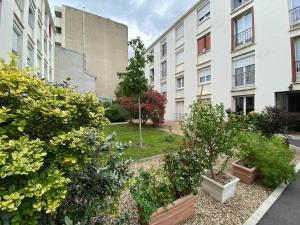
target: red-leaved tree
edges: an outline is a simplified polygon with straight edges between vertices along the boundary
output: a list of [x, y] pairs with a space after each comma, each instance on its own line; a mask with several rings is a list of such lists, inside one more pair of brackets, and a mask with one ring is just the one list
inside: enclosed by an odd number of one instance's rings
[[[141, 116], [143, 125], [149, 120], [153, 121], [153, 125], [158, 125], [163, 123], [164, 121], [165, 108], [167, 101], [165, 97], [163, 95], [156, 91], [151, 87], [149, 87], [148, 91], [144, 93], [141, 97]], [[136, 119], [138, 114], [138, 102], [137, 98], [133, 97], [119, 97], [118, 100], [120, 105], [128, 111], [130, 115], [130, 119]]]

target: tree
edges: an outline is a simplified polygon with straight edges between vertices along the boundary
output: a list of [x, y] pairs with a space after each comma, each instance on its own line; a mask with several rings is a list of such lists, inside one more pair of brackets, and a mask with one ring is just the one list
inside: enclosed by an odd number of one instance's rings
[[118, 73], [119, 78], [121, 79], [120, 86], [122, 89], [125, 96], [133, 96], [138, 98], [139, 118], [139, 143], [141, 149], [142, 147], [142, 132], [141, 123], [142, 125], [141, 116], [141, 98], [142, 94], [148, 90], [147, 81], [146, 77], [144, 72], [146, 64], [153, 61], [153, 57], [151, 55], [147, 55], [147, 53], [144, 45], [140, 38], [137, 38], [129, 41], [129, 46], [133, 49], [134, 55], [129, 61], [129, 65], [127, 67], [125, 72]]

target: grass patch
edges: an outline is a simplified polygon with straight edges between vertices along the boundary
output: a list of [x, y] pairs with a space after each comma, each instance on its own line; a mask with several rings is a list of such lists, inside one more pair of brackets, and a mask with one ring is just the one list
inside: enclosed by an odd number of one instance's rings
[[144, 147], [141, 150], [138, 146], [139, 138], [138, 125], [131, 124], [120, 125], [109, 125], [105, 127], [104, 131], [106, 135], [112, 134], [114, 131], [117, 135], [117, 141], [124, 143], [131, 141], [133, 145], [125, 151], [124, 158], [131, 158], [135, 160], [149, 157], [161, 154], [167, 153], [178, 150], [182, 142], [182, 137], [177, 135], [173, 134], [174, 138], [174, 142], [166, 142], [164, 139], [165, 132], [156, 128], [147, 126], [142, 128], [143, 140]]

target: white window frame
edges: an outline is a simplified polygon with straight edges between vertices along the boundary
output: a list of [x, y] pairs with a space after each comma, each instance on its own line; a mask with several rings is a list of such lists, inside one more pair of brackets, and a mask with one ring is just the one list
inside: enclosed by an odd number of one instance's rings
[[182, 50], [177, 51], [175, 56], [176, 66], [178, 66], [184, 63], [184, 49], [180, 49]]
[[[198, 72], [198, 85], [202, 85], [206, 84], [211, 83], [211, 67], [206, 67], [208, 68], [199, 69]], [[200, 81], [202, 80], [204, 79], [204, 81]]]
[[[199, 25], [203, 23], [209, 19], [210, 17], [210, 1], [208, 1], [202, 6], [197, 11], [197, 24]], [[208, 7], [208, 11], [207, 13], [207, 9]]]
[[[167, 45], [168, 47], [167, 43], [167, 39], [164, 39], [162, 42], [161, 40], [160, 47], [161, 52], [160, 50], [161, 56], [161, 58], [163, 58], [167, 56]], [[165, 51], [164, 53], [164, 44], [166, 46]]]
[[44, 58], [47, 58], [47, 54], [48, 48], [47, 50], [48, 46], [48, 41], [47, 37], [44, 37], [44, 55], [45, 53]]
[[178, 41], [184, 37], [184, 23], [183, 23], [179, 25], [175, 30], [176, 41]]
[[30, 1], [29, 5], [28, 14], [28, 23], [32, 29], [34, 29], [35, 17], [35, 10], [33, 5], [31, 4], [34, 4]]
[[160, 76], [161, 74], [161, 79], [165, 79], [167, 76], [167, 61], [166, 60], [162, 62], [161, 63], [160, 68], [161, 66], [160, 70], [161, 72]]
[[181, 77], [177, 77], [176, 80], [176, 90], [180, 90], [184, 89], [184, 76], [179, 76]]
[[[14, 46], [12, 46], [12, 52], [15, 54], [20, 56], [21, 55], [22, 51], [22, 31], [15, 23], [13, 26], [13, 32], [17, 34], [18, 38], [17, 43], [18, 41], [17, 46], [18, 44], [17, 49], [18, 50], [14, 49]], [[14, 40], [12, 43], [14, 44]], [[14, 35], [13, 33], [12, 35]], [[20, 58], [22, 57], [18, 57]]]

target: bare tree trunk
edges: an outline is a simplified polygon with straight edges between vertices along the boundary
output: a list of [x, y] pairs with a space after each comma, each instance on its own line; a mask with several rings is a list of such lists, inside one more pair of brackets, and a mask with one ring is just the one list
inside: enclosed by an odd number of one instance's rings
[[139, 114], [139, 145], [142, 150], [143, 145], [142, 138], [142, 128], [141, 113], [141, 108], [140, 95], [138, 98]]

